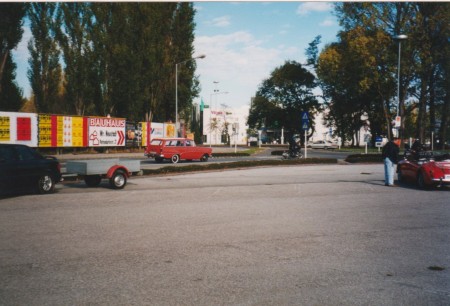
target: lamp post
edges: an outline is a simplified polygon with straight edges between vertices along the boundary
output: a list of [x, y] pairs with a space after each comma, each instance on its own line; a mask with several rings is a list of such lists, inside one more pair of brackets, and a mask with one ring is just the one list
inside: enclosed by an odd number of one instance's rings
[[[398, 61], [397, 87], [397, 104], [396, 121], [397, 123], [397, 118], [399, 117], [400, 107], [400, 82], [401, 84], [400, 77], [401, 55], [401, 42], [402, 40], [406, 40], [408, 38], [407, 35], [401, 34], [400, 35], [394, 36], [394, 39], [398, 41]], [[401, 125], [401, 120], [400, 122], [400, 126], [398, 126], [398, 127], [400, 131]], [[400, 133], [398, 133], [398, 136], [401, 136]]]
[[212, 96], [222, 94], [227, 94], [230, 92], [219, 92], [219, 90], [214, 90], [214, 94], [213, 92], [210, 96], [210, 117], [209, 134], [210, 138], [209, 140], [210, 146], [211, 148], [212, 140], [212, 134], [211, 136], [212, 129], [211, 131], [212, 120], [211, 116], [212, 110]]
[[175, 117], [176, 133], [177, 138], [179, 135], [178, 116], [178, 65], [197, 59], [202, 59], [206, 57], [207, 56], [203, 54], [196, 57], [188, 59], [179, 63], [176, 63], [175, 68], [175, 101]]

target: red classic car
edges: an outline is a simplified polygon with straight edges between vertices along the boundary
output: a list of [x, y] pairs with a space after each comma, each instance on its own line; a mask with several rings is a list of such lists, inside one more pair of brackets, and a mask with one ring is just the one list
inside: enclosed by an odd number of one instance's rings
[[200, 161], [207, 161], [210, 156], [211, 158], [212, 149], [207, 147], [202, 147], [196, 146], [194, 140], [186, 138], [158, 138], [152, 140], [149, 146], [146, 148], [145, 155], [150, 158], [155, 158], [155, 162], [162, 162], [164, 159], [169, 160], [173, 163], [177, 163], [181, 160], [189, 160], [200, 159]]
[[436, 155], [429, 151], [426, 151], [415, 154], [408, 152], [405, 153], [404, 159], [399, 162], [397, 166], [398, 182], [410, 181], [411, 182], [416, 182], [419, 188], [426, 188], [446, 185], [450, 185], [450, 154]]

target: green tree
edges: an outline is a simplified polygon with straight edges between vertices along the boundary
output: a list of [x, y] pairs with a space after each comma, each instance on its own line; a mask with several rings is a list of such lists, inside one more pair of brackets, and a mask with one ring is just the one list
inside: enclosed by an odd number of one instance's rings
[[69, 110], [78, 115], [90, 114], [94, 114], [93, 109], [94, 111], [93, 93], [95, 85], [91, 82], [93, 55], [91, 48], [91, 42], [87, 29], [91, 16], [91, 12], [87, 3], [60, 3], [56, 19], [59, 26], [56, 28], [57, 40], [62, 51], [62, 56], [65, 64], [64, 71], [66, 98]]
[[60, 102], [59, 93], [62, 72], [59, 60], [59, 53], [57, 44], [55, 40], [55, 29], [59, 28], [59, 25], [55, 23], [56, 3], [31, 3], [28, 12], [28, 16], [30, 20], [30, 26], [33, 36], [28, 45], [30, 53], [28, 76], [34, 96], [36, 108], [38, 112], [52, 112], [53, 108]]
[[16, 64], [12, 61], [11, 56], [8, 56], [6, 62], [4, 66], [3, 73], [4, 77], [2, 79], [0, 86], [3, 89], [0, 93], [0, 109], [3, 111], [19, 111], [23, 103], [23, 95], [22, 91], [14, 80], [16, 76], [15, 72], [16, 68]]
[[[448, 3], [438, 3], [426, 2], [422, 3], [406, 2], [398, 2], [394, 3], [340, 3], [336, 5], [336, 11], [345, 32], [360, 27], [364, 28], [366, 32], [381, 31], [392, 37], [390, 54], [396, 54], [392, 59], [386, 58], [388, 67], [397, 67], [397, 43], [393, 38], [399, 34], [408, 34], [408, 40], [402, 42], [400, 92], [398, 102], [396, 97], [397, 91], [392, 92], [391, 100], [398, 104], [399, 113], [402, 118], [413, 115], [407, 111], [419, 111], [414, 132], [407, 131], [404, 136], [402, 132], [408, 119], [402, 120], [401, 137], [411, 134], [417, 135], [423, 142], [428, 131], [434, 127], [438, 113], [443, 121], [448, 120], [448, 108], [446, 108], [446, 99], [449, 87], [445, 85], [446, 75], [445, 67], [449, 57], [448, 41], [449, 33], [449, 21], [450, 16]], [[389, 116], [395, 114], [394, 109], [388, 109]], [[397, 71], [391, 68], [392, 74]], [[410, 107], [415, 103], [418, 107]]]
[[352, 140], [354, 144], [359, 145], [358, 141], [359, 137], [354, 137], [367, 122], [364, 118], [368, 114], [372, 133], [376, 135], [386, 134], [391, 135], [390, 126], [391, 119], [390, 110], [394, 107], [390, 101], [394, 91], [395, 83], [393, 76], [392, 67], [388, 66], [389, 60], [389, 36], [382, 31], [368, 31], [361, 27], [357, 27], [351, 30], [339, 32], [339, 42], [326, 46], [319, 57], [317, 72], [326, 102], [330, 110], [327, 117], [330, 124], [337, 127], [337, 133], [344, 140]]
[[250, 128], [279, 128], [280, 122], [291, 136], [298, 133], [302, 130], [301, 123], [301, 112], [308, 111], [312, 116], [316, 111], [319, 104], [312, 91], [316, 86], [314, 75], [304, 68], [301, 64], [294, 61], [286, 61], [283, 65], [275, 69], [271, 74], [269, 78], [263, 81], [258, 90], [251, 106], [248, 121]]
[[[23, 23], [23, 18], [25, 14], [27, 4], [23, 3], [0, 3], [0, 94], [2, 91], [3, 77], [6, 64], [7, 66], [8, 57], [10, 57], [10, 51], [14, 49], [18, 44], [22, 37], [23, 31], [22, 27]], [[6, 80], [7, 83], [11, 82], [11, 80]]]

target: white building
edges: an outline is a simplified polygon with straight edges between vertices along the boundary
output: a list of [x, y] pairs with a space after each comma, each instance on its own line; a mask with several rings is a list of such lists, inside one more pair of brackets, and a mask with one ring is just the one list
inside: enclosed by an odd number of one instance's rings
[[230, 145], [247, 145], [247, 128], [248, 130], [247, 120], [249, 113], [249, 106], [243, 106], [236, 109], [225, 107], [211, 108], [204, 108], [203, 113], [203, 143], [214, 145], [226, 144], [226, 140], [223, 136], [227, 131], [230, 139]]

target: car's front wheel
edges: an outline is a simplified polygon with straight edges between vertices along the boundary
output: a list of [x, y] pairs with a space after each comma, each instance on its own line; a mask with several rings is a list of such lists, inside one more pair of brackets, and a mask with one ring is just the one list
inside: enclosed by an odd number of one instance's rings
[[39, 177], [37, 184], [37, 189], [38, 193], [42, 194], [46, 194], [54, 192], [56, 183], [52, 176], [48, 174], [44, 174]]
[[171, 162], [175, 164], [179, 162], [180, 158], [179, 155], [176, 154], [171, 157]]
[[206, 154], [205, 154], [201, 157], [200, 161], [204, 162], [208, 161], [209, 156]]
[[420, 171], [417, 176], [417, 184], [420, 189], [426, 189], [426, 187], [427, 187], [425, 183], [423, 174]]

